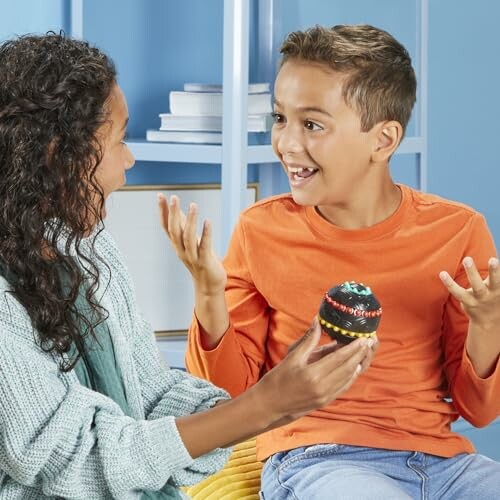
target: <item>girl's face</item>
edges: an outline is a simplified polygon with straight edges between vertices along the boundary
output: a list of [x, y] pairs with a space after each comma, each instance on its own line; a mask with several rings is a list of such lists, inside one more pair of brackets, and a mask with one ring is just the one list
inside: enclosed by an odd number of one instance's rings
[[[120, 87], [116, 84], [111, 93], [107, 104], [109, 108], [109, 119], [101, 128], [98, 132], [98, 137], [101, 141], [102, 153], [102, 159], [96, 170], [96, 179], [104, 193], [105, 199], [114, 191], [124, 186], [126, 181], [126, 170], [130, 169], [136, 161], [125, 142], [126, 128], [128, 121], [128, 110], [126, 101], [123, 93]], [[103, 219], [106, 214], [102, 214]]]

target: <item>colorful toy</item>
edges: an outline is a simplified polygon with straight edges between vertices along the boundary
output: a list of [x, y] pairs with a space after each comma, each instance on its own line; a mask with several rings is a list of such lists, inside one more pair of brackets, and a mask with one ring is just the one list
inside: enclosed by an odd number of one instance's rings
[[349, 281], [333, 287], [326, 293], [319, 310], [319, 320], [322, 330], [341, 344], [347, 344], [359, 337], [374, 338], [383, 312], [379, 302], [369, 287], [354, 281]]

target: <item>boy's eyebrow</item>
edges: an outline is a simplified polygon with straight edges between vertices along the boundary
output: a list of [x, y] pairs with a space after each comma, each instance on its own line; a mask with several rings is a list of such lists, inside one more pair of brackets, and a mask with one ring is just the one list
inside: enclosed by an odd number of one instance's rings
[[[298, 107], [297, 110], [301, 112], [315, 112], [323, 114], [329, 117], [332, 117], [332, 115], [323, 109], [322, 108], [314, 107]], [[282, 106], [279, 101], [275, 99], [274, 104], [279, 107], [283, 107]]]
[[297, 109], [303, 112], [315, 112], [323, 114], [327, 116], [332, 117], [332, 115], [326, 111], [320, 108], [314, 107], [303, 107]]

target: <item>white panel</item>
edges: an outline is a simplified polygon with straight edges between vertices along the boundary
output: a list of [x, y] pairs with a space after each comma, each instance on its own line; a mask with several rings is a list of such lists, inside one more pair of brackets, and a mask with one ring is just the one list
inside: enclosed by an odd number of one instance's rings
[[[105, 226], [114, 237], [122, 253], [136, 287], [137, 301], [145, 316], [151, 323], [156, 332], [185, 330], [190, 324], [193, 308], [193, 290], [189, 273], [178, 259], [160, 225], [157, 204], [157, 193], [162, 192], [169, 196], [174, 193], [178, 195], [185, 209], [191, 201], [198, 204], [200, 217], [207, 218], [212, 222], [215, 252], [219, 253], [220, 248], [221, 214], [221, 190], [213, 187], [206, 189], [162, 189], [162, 185], [148, 189], [129, 188], [113, 193], [107, 203], [108, 214], [105, 220]], [[255, 201], [257, 191], [253, 188], [247, 188], [247, 206]]]

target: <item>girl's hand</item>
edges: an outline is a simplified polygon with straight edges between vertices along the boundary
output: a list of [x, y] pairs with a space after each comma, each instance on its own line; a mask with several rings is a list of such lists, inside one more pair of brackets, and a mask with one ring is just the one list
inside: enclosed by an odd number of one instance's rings
[[171, 243], [177, 255], [192, 275], [198, 293], [209, 296], [224, 292], [227, 279], [227, 275], [221, 262], [215, 255], [212, 248], [212, 234], [211, 227], [208, 221], [204, 220], [201, 238], [196, 235], [198, 206], [194, 203], [190, 204], [187, 217], [180, 208], [179, 197], [172, 195], [168, 204], [165, 196], [159, 192], [158, 199], [161, 224]]
[[366, 339], [358, 339], [339, 349], [334, 344], [316, 348], [321, 335], [321, 329], [316, 319], [312, 325], [299, 342], [292, 347], [284, 360], [267, 373], [254, 387], [262, 392], [265, 406], [275, 417], [273, 427], [290, 422], [314, 410], [325, 406], [349, 389], [361, 372], [369, 366], [374, 352], [372, 348], [373, 342]]

